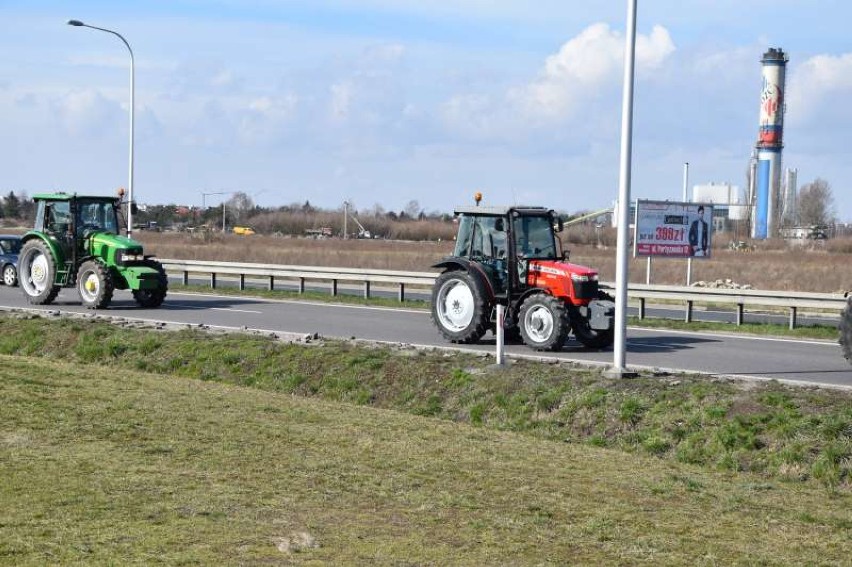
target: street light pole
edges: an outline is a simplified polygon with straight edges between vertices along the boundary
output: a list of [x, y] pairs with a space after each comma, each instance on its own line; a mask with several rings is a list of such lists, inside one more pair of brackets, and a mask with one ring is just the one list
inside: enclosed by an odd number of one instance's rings
[[621, 135], [621, 152], [618, 209], [617, 257], [616, 268], [616, 309], [613, 365], [607, 373], [614, 377], [623, 377], [629, 374], [626, 368], [626, 322], [627, 300], [629, 228], [632, 150], [634, 70], [635, 61], [637, 0], [627, 0], [627, 17], [626, 24]]
[[86, 24], [78, 20], [69, 20], [66, 24], [77, 27], [85, 27], [112, 34], [119, 38], [127, 48], [130, 55], [130, 100], [129, 162], [128, 198], [127, 217], [127, 234], [129, 238], [132, 234], [132, 221], [134, 198], [133, 188], [134, 172], [134, 126], [135, 104], [135, 65], [133, 52], [128, 42], [122, 35], [115, 31]]

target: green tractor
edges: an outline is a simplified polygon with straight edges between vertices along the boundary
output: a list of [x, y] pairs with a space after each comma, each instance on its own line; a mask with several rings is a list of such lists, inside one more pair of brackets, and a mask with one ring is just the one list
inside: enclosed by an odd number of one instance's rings
[[160, 306], [166, 297], [168, 285], [166, 274], [160, 263], [144, 255], [141, 243], [120, 234], [119, 213], [122, 197], [83, 196], [61, 193], [37, 194], [33, 197], [37, 207], [34, 229], [24, 234], [18, 265], [20, 286], [29, 302], [38, 305], [49, 304], [55, 299], [61, 288], [76, 287], [84, 306], [91, 309], [102, 309], [109, 306], [115, 289], [130, 289], [139, 306], [151, 308]]

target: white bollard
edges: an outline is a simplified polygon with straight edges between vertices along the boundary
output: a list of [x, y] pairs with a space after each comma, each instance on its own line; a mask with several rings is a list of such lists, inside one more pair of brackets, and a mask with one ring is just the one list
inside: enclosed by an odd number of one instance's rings
[[498, 304], [496, 308], [496, 366], [504, 366], [504, 312], [505, 308], [502, 304]]

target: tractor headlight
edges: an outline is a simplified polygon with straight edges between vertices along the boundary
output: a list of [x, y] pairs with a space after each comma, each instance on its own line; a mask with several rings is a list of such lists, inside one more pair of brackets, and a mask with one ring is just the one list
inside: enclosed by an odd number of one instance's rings
[[141, 254], [130, 253], [126, 251], [120, 250], [116, 252], [116, 264], [121, 265], [126, 264], [130, 262], [134, 262], [144, 260], [144, 256]]

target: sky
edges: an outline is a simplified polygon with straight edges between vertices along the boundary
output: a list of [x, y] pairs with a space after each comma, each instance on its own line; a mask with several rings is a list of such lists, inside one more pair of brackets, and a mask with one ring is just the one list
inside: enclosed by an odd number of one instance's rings
[[[0, 192], [72, 191], [108, 195], [128, 183], [129, 127], [129, 53], [119, 39], [101, 31], [65, 25], [69, 18], [120, 32], [135, 53], [135, 201], [148, 204], [210, 205], [240, 190], [265, 207], [304, 202], [335, 209], [348, 199], [359, 209], [401, 210], [414, 199], [427, 211], [449, 212], [481, 190], [487, 203], [542, 205], [570, 212], [610, 207], [618, 195], [626, 2], [561, 0], [457, 0], [450, 2], [403, 0], [250, 0], [44, 1], [0, 0], [0, 51]], [[783, 166], [797, 168], [800, 186], [821, 177], [831, 183], [837, 217], [852, 222], [852, 160], [847, 158], [852, 120], [852, 43], [847, 39], [852, 3], [835, 0], [639, 0], [631, 198], [680, 200], [684, 162], [689, 162], [689, 185], [725, 182], [745, 187], [749, 158], [758, 135], [761, 55], [770, 47], [782, 47], [788, 54]]]

